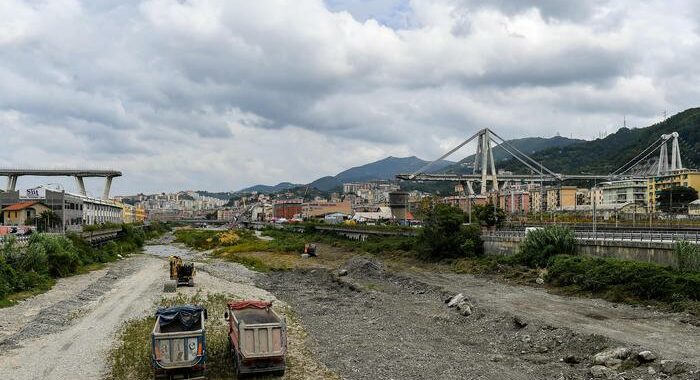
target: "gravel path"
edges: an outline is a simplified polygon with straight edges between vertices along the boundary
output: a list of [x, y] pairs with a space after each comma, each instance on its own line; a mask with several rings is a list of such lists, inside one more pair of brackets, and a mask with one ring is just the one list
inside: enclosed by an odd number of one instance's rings
[[[107, 356], [115, 341], [115, 336], [124, 322], [152, 314], [155, 302], [162, 298], [199, 293], [224, 294], [232, 298], [274, 300], [276, 310], [287, 316], [289, 345], [288, 360], [294, 365], [284, 378], [293, 380], [310, 379], [334, 379], [338, 378], [313, 356], [309, 354], [305, 331], [294, 319], [289, 307], [267, 291], [253, 285], [261, 275], [238, 264], [211, 260], [203, 252], [192, 252], [166, 238], [159, 244], [147, 245], [145, 255], [136, 255], [111, 264], [105, 269], [60, 280], [54, 288], [43, 294], [12, 307], [0, 309], [0, 374], [5, 378], [14, 380], [37, 379], [101, 379], [108, 374]], [[163, 293], [163, 283], [168, 271], [166, 257], [173, 254], [197, 261], [196, 287], [179, 287], [177, 293]], [[209, 316], [220, 319], [224, 323], [222, 316]]]
[[88, 285], [74, 298], [69, 298], [47, 307], [15, 334], [5, 340], [13, 346], [3, 352], [0, 364], [0, 373], [9, 374], [11, 379], [96, 379], [105, 376], [105, 358], [113, 342], [113, 336], [122, 322], [148, 313], [157, 295], [162, 289], [162, 274], [164, 270], [164, 261], [148, 256], [134, 256], [115, 264], [102, 276], [92, 283], [92, 275], [82, 278]]

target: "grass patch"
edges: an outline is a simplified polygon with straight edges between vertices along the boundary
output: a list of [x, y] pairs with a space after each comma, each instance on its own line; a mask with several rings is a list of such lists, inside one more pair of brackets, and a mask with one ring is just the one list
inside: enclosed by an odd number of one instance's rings
[[[235, 379], [228, 343], [228, 324], [223, 318], [223, 314], [226, 309], [226, 303], [232, 298], [221, 294], [210, 294], [205, 296], [198, 292], [192, 296], [179, 295], [173, 298], [163, 298], [154, 306], [161, 307], [182, 304], [198, 304], [207, 308], [209, 318], [205, 322], [207, 346], [207, 380]], [[156, 317], [150, 316], [125, 323], [118, 334], [117, 343], [110, 353], [108, 360], [111, 369], [107, 380], [144, 380], [154, 378], [150, 360], [151, 354], [151, 344], [150, 337]], [[313, 355], [305, 345], [306, 333], [301, 327], [290, 309], [276, 310], [287, 319], [288, 339], [287, 370], [284, 379], [297, 380], [312, 378], [341, 379], [324, 367], [313, 361]], [[280, 379], [272, 376], [261, 376], [257, 379]]]
[[[108, 360], [110, 364], [111, 370], [107, 378], [112, 380], [153, 379], [153, 369], [150, 362], [151, 352], [151, 342], [150, 337], [155, 321], [154, 315], [144, 318], [128, 322], [122, 327], [117, 339], [117, 344], [111, 352]], [[228, 349], [227, 325], [222, 316], [225, 310], [228, 297], [218, 294], [203, 296], [200, 292], [190, 297], [179, 295], [173, 298], [163, 298], [157, 303], [157, 307], [167, 307], [179, 304], [198, 304], [207, 308], [209, 318], [205, 322], [207, 349], [207, 379], [229, 379], [234, 378], [231, 361]]]
[[29, 290], [22, 291], [9, 294], [0, 300], [0, 308], [8, 307], [13, 306], [22, 301], [35, 296], [43, 293], [51, 289], [51, 288], [55, 283], [55, 279], [50, 279], [41, 285], [41, 286], [33, 288]]

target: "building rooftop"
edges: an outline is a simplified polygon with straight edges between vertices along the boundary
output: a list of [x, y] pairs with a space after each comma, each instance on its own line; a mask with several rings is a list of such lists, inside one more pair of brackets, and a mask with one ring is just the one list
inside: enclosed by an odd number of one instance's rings
[[20, 211], [35, 205], [35, 204], [39, 204], [42, 202], [34, 201], [24, 201], [26, 202], [21, 202], [13, 204], [3, 209], [3, 211]]

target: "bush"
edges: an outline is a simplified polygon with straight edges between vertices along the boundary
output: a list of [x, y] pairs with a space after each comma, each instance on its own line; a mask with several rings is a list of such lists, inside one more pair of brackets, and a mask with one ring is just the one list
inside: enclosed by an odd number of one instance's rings
[[432, 259], [456, 258], [481, 254], [483, 250], [483, 244], [480, 238], [480, 228], [473, 225], [465, 225], [467, 217], [461, 209], [448, 205], [438, 204], [427, 210], [424, 226], [418, 235], [417, 242], [420, 248], [420, 253], [423, 258]]
[[35, 234], [30, 238], [27, 253], [36, 250], [36, 259], [41, 259], [41, 252], [44, 251], [47, 259], [49, 274], [54, 277], [65, 277], [76, 272], [81, 263], [78, 255], [78, 251], [74, 246], [71, 240], [63, 236], [55, 236], [43, 234]]
[[700, 250], [697, 245], [686, 241], [680, 241], [675, 244], [674, 249], [674, 253], [677, 259], [678, 267], [679, 271], [694, 272], [700, 271]]
[[613, 292], [646, 300], [656, 300], [672, 302], [684, 300], [700, 300], [700, 273], [679, 273], [669, 268], [654, 264], [605, 258], [593, 258], [565, 255], [553, 256], [549, 261], [547, 279], [550, 283], [560, 286], [568, 286], [573, 285], [585, 290], [597, 293]]
[[522, 243], [520, 252], [518, 255], [520, 262], [532, 268], [539, 267], [545, 267], [551, 257], [560, 254], [574, 254], [576, 247], [576, 241], [573, 232], [567, 227], [552, 225], [544, 228], [528, 232], [526, 238]]

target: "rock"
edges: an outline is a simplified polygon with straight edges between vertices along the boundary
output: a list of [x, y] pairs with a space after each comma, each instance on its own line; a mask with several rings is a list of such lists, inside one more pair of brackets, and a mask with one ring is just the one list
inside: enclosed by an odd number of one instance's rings
[[661, 360], [660, 365], [661, 363], [661, 372], [670, 375], [680, 374], [686, 371], [682, 363], [672, 360]]
[[543, 283], [544, 285], [544, 279], [540, 277], [538, 277], [535, 282], [538, 284], [542, 285]]
[[505, 358], [501, 355], [495, 355], [490, 358], [490, 361], [495, 362], [500, 362]]
[[465, 301], [461, 301], [457, 306], [458, 311], [459, 309], [460, 314], [464, 316], [468, 316], [472, 314], [473, 313], [472, 309], [472, 305]]
[[515, 327], [519, 329], [521, 329], [527, 326], [528, 324], [528, 323], [524, 321], [518, 316], [514, 316], [512, 319], [512, 321]]
[[624, 362], [620, 359], [614, 358], [610, 358], [605, 361], [604, 365], [609, 368], [615, 368], [619, 367], [622, 362]]
[[342, 269], [338, 271], [338, 276], [346, 276], [348, 275], [348, 271], [346, 269]]
[[595, 365], [591, 367], [589, 371], [593, 378], [598, 378], [607, 379], [611, 378], [615, 376], [615, 372], [612, 370], [604, 366], [600, 365]]
[[309, 254], [301, 254], [301, 258], [306, 259], [310, 257]]
[[576, 356], [572, 355], [568, 355], [562, 359], [562, 361], [568, 364], [577, 364], [581, 362], [581, 359]]
[[461, 293], [460, 293], [456, 295], [448, 302], [447, 306], [450, 307], [454, 307], [456, 306], [465, 299], [465, 296]]
[[638, 358], [643, 362], [650, 362], [656, 360], [656, 355], [651, 352], [652, 351], [646, 350], [638, 353]]
[[[619, 347], [607, 350], [597, 353], [593, 358], [593, 363], [596, 365], [605, 365], [614, 366], [619, 365], [622, 361], [630, 356], [631, 352], [630, 348], [624, 347]], [[618, 359], [621, 361], [619, 362], [610, 359]]]
[[521, 339], [521, 341], [525, 343], [529, 343], [531, 340], [531, 339], [530, 335], [524, 335]]
[[652, 367], [650, 365], [647, 369], [647, 373], [651, 375], [652, 375], [656, 374], [656, 370]]
[[534, 348], [536, 352], [541, 353], [545, 353], [549, 351], [549, 348], [545, 346], [537, 346]]

